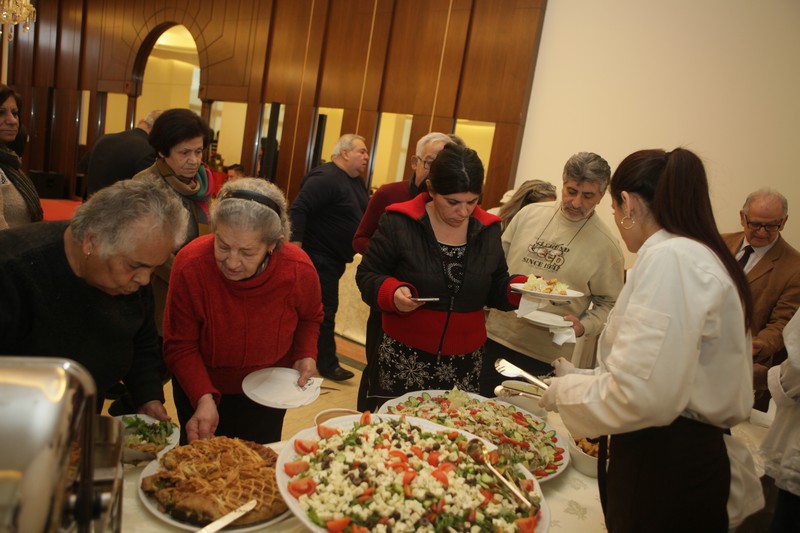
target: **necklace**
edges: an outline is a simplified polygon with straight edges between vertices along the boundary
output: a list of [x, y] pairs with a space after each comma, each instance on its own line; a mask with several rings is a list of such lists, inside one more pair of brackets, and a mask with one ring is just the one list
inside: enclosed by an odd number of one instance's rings
[[[568, 248], [571, 243], [575, 238], [582, 230], [588, 222], [590, 218], [594, 215], [594, 210], [590, 215], [585, 218], [583, 223], [568, 242], [564, 246], [564, 248]], [[560, 207], [556, 209], [548, 222], [537, 237], [535, 242], [539, 243], [543, 234], [552, 222], [557, 214], [559, 214], [562, 208]]]

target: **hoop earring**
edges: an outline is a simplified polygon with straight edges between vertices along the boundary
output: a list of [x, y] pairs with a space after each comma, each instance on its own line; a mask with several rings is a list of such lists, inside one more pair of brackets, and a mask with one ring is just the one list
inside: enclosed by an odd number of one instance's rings
[[[635, 221], [634, 220], [631, 216], [627, 215], [621, 219], [620, 224], [621, 227], [626, 230], [630, 230], [635, 225]], [[625, 224], [625, 219], [629, 220], [629, 224], [627, 227]]]

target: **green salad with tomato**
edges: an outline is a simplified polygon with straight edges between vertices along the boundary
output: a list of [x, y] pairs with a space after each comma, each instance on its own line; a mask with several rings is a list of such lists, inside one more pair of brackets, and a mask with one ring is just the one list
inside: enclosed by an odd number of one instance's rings
[[544, 481], [563, 471], [568, 463], [568, 452], [558, 444], [558, 436], [545, 422], [509, 404], [492, 399], [477, 398], [455, 388], [438, 394], [423, 392], [412, 394], [402, 402], [386, 407], [387, 413], [400, 414], [427, 419], [443, 426], [457, 428], [474, 434], [496, 445], [503, 456], [510, 458], [512, 463], [520, 463], [533, 473], [539, 481]]
[[163, 420], [150, 423], [140, 417], [132, 416], [121, 416], [122, 421], [125, 426], [125, 433], [123, 441], [123, 446], [147, 453], [155, 454], [165, 448], [168, 443], [170, 437], [176, 428], [176, 424], [169, 421]]
[[350, 429], [340, 430], [318, 425], [319, 440], [294, 439], [292, 444], [297, 455], [294, 460], [283, 464], [284, 471], [290, 478], [286, 489], [313, 523], [332, 532], [338, 531], [356, 533], [367, 531], [390, 532], [444, 531], [533, 532], [541, 515], [541, 497], [535, 490], [535, 480], [525, 478], [523, 470], [502, 462], [498, 454], [492, 453], [489, 459], [520, 485], [534, 505], [529, 509], [521, 506], [508, 489], [495, 478], [485, 465], [477, 464], [466, 452], [468, 437], [456, 430], [437, 431], [417, 425], [403, 417], [377, 417], [371, 422], [368, 413]]

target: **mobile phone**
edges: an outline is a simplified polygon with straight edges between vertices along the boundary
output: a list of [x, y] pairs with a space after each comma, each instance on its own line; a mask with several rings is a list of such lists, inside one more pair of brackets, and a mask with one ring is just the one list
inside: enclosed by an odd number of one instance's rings
[[436, 302], [440, 300], [438, 297], [422, 297], [414, 298], [416, 297], [412, 297], [409, 299], [415, 302]]

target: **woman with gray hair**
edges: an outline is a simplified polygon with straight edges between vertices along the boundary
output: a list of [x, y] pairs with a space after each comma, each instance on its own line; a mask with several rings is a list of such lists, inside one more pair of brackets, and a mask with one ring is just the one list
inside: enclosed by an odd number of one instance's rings
[[184, 442], [224, 435], [264, 443], [280, 440], [285, 410], [258, 405], [243, 394], [242, 381], [250, 373], [268, 367], [290, 367], [299, 371], [298, 385], [302, 387], [316, 371], [317, 338], [323, 317], [319, 279], [311, 261], [303, 251], [287, 241], [290, 234], [286, 200], [281, 191], [271, 183], [256, 178], [243, 178], [223, 185], [211, 212], [212, 234], [200, 237], [187, 245], [178, 253], [173, 265], [164, 324], [164, 358], [174, 377], [173, 392]]
[[100, 397], [121, 379], [126, 384], [138, 412], [166, 420], [161, 374], [161, 351], [154, 321], [154, 307], [150, 278], [155, 268], [164, 262], [184, 239], [188, 223], [188, 216], [179, 199], [170, 191], [151, 181], [136, 182], [127, 180], [101, 190], [80, 206], [70, 221], [46, 222], [21, 226], [0, 232], [0, 350], [5, 355], [68, 357], [83, 365], [94, 378]]

